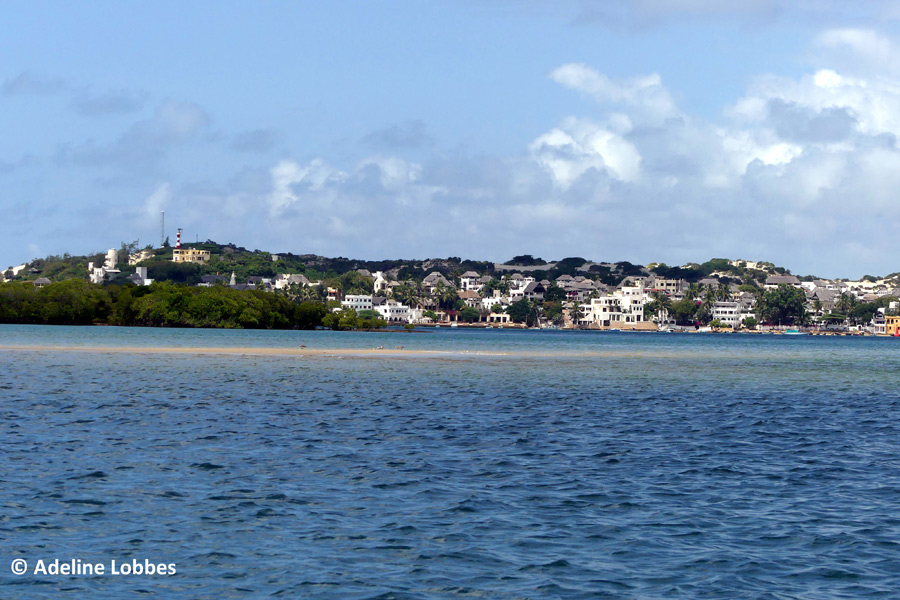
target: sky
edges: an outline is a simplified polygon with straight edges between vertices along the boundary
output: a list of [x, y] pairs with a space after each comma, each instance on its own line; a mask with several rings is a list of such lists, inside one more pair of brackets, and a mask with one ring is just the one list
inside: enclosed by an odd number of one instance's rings
[[173, 240], [179, 226], [186, 241], [210, 239], [254, 249], [368, 259], [449, 257], [504, 261], [516, 255], [678, 265], [716, 258], [767, 260], [801, 274], [849, 278], [900, 272], [900, 145], [900, 3], [883, 1], [777, 0], [444, 0], [84, 1], [9, 0], [3, 4], [4, 33], [0, 41], [0, 267], [52, 254], [100, 252], [127, 242], [160, 245], [160, 213], [165, 210], [165, 234]]

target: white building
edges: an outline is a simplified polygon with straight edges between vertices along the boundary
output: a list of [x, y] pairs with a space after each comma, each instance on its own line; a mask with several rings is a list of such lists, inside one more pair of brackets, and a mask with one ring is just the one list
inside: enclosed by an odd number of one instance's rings
[[586, 304], [580, 305], [584, 316], [578, 322], [582, 325], [597, 325], [605, 327], [615, 327], [644, 322], [643, 308], [647, 298], [642, 285], [637, 286], [623, 286], [612, 294], [593, 298]]
[[460, 290], [465, 291], [469, 290], [470, 291], [478, 292], [483, 288], [483, 284], [480, 281], [480, 277], [475, 271], [467, 271], [461, 275], [460, 282]]
[[153, 257], [154, 253], [152, 249], [144, 249], [129, 255], [128, 260], [128, 265], [132, 266], [136, 265], [145, 260], [147, 260]]
[[382, 271], [376, 271], [374, 278], [373, 289], [373, 293], [386, 292], [389, 286], [389, 282]]
[[147, 278], [148, 271], [147, 267], [136, 267], [135, 273], [129, 276], [126, 280], [133, 283], [138, 286], [146, 286], [152, 284], [154, 280]]
[[303, 274], [280, 274], [275, 276], [273, 283], [274, 288], [278, 290], [287, 288], [292, 285], [296, 285], [303, 287], [318, 284], [312, 284]]
[[718, 320], [724, 325], [735, 329], [739, 328], [743, 318], [742, 306], [740, 302], [734, 302], [718, 301], [713, 303], [711, 316], [713, 320]]
[[374, 306], [374, 310], [378, 312], [381, 318], [390, 323], [407, 323], [412, 322], [410, 312], [410, 308], [394, 300], [388, 299]]
[[113, 278], [121, 272], [116, 268], [118, 257], [118, 252], [114, 249], [109, 249], [107, 253], [102, 267], [94, 267], [94, 262], [89, 262], [88, 267], [89, 275], [89, 279], [92, 283], [99, 284], [108, 278]]
[[373, 297], [370, 295], [347, 295], [341, 303], [343, 309], [351, 309], [358, 312], [364, 310], [373, 310]]

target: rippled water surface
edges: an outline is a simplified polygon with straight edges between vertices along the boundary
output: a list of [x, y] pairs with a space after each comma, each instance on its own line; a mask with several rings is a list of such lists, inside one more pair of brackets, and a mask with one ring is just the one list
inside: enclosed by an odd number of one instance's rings
[[[1, 326], [0, 346], [32, 346], [38, 349], [0, 349], [0, 452], [0, 598], [258, 598], [896, 598], [900, 589], [900, 341], [887, 339], [444, 330], [420, 333], [249, 332]], [[10, 562], [18, 558], [94, 562], [142, 560], [177, 564], [174, 576], [75, 577], [10, 573]], [[295, 348], [299, 343], [318, 348], [396, 347], [435, 353], [376, 356], [306, 356], [140, 353], [140, 347]], [[47, 349], [53, 345], [94, 349], [85, 351]]]

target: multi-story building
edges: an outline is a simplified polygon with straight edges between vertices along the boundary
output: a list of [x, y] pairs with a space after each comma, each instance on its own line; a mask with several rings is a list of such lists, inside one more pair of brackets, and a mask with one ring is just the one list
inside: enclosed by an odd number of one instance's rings
[[209, 250], [203, 250], [191, 248], [175, 248], [173, 251], [173, 256], [172, 261], [177, 263], [184, 262], [200, 263], [209, 262], [211, 255]]
[[713, 303], [712, 307], [711, 316], [713, 321], [718, 320], [724, 325], [735, 329], [739, 328], [742, 321], [742, 307], [740, 302], [717, 301]]
[[587, 325], [593, 324], [605, 327], [617, 327], [644, 322], [643, 310], [646, 299], [643, 286], [623, 286], [612, 294], [591, 299], [589, 303], [581, 305], [583, 317], [578, 324]]
[[370, 295], [346, 295], [344, 299], [341, 303], [343, 309], [351, 309], [358, 312], [364, 310], [373, 310], [373, 297]]

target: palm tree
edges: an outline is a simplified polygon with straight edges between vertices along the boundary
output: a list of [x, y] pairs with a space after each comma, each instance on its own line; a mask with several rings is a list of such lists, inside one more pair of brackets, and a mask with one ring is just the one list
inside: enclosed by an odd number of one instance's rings
[[459, 297], [456, 289], [443, 283], [443, 281], [438, 281], [435, 287], [433, 295], [436, 297], [439, 307], [446, 308], [452, 308], [452, 303]]
[[720, 283], [716, 291], [716, 295], [718, 300], [725, 301], [729, 301], [731, 298], [731, 291], [730, 286], [726, 283]]
[[693, 300], [697, 298], [701, 295], [702, 288], [699, 283], [693, 282], [695, 283], [690, 283], [688, 288], [685, 294], [685, 299]]
[[840, 295], [836, 303], [837, 310], [846, 315], [853, 309], [856, 304], [856, 299], [851, 295], [845, 292]]
[[672, 305], [672, 301], [667, 294], [661, 291], [657, 291], [652, 293], [653, 299], [652, 303], [653, 308], [658, 320], [662, 320], [662, 315], [664, 311], [667, 314]]
[[421, 307], [424, 294], [422, 288], [422, 283], [415, 280], [409, 279], [393, 289], [393, 296], [398, 300], [404, 304], [411, 307]]
[[585, 313], [580, 303], [574, 302], [572, 307], [570, 310], [570, 317], [574, 325], [578, 325], [580, 320], [581, 320], [585, 317]]

